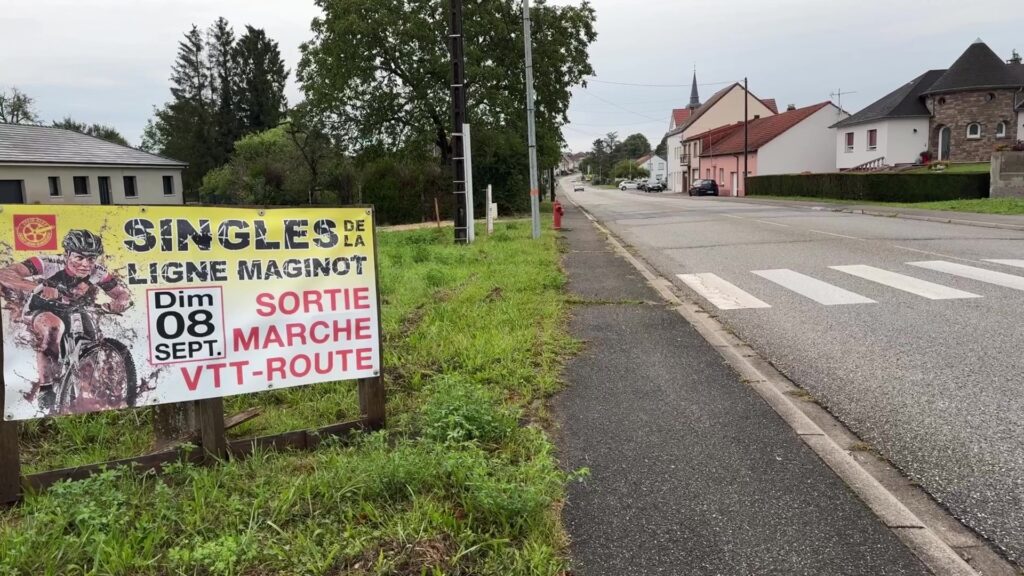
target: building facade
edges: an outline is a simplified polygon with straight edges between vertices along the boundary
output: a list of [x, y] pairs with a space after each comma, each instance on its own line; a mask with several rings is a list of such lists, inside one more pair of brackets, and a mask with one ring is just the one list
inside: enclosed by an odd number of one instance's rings
[[0, 124], [0, 203], [47, 204], [182, 204], [184, 200], [181, 176], [185, 163], [112, 143], [72, 131], [50, 127]]

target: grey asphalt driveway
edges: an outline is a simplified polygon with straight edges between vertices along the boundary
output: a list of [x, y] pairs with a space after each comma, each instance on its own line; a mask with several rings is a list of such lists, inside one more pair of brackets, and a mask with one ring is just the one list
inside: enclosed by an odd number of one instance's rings
[[1005, 550], [1019, 564], [1024, 563], [1024, 333], [1024, 232], [809, 210], [730, 200], [587, 189], [570, 195], [667, 277], [800, 385], [967, 524]]

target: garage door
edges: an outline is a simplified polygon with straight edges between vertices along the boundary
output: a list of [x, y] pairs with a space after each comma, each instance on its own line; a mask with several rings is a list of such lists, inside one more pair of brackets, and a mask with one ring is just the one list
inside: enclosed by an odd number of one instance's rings
[[20, 180], [0, 180], [0, 204], [20, 204], [24, 203], [23, 188], [23, 182]]

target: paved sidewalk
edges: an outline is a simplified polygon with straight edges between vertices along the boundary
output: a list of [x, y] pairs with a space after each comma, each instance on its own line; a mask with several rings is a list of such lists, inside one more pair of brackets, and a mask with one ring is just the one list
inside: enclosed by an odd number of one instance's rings
[[587, 343], [584, 351], [567, 366], [568, 389], [554, 401], [560, 427], [558, 442], [567, 469], [590, 468], [590, 477], [570, 487], [564, 514], [577, 576], [615, 575], [917, 575], [929, 572], [758, 396], [741, 382], [717, 353], [684, 319], [665, 305], [634, 268], [614, 253], [603, 237], [576, 207], [567, 205], [565, 222], [569, 251], [565, 259], [570, 291], [583, 302], [573, 308], [572, 332]]
[[788, 200], [765, 197], [743, 197], [739, 198], [723, 197], [718, 199], [731, 202], [752, 203], [818, 210], [910, 219], [934, 222], [951, 223], [1012, 230], [1024, 230], [1024, 215], [1011, 215], [918, 209], [903, 207], [893, 207], [875, 204], [853, 204], [816, 201], [812, 199], [804, 200]]

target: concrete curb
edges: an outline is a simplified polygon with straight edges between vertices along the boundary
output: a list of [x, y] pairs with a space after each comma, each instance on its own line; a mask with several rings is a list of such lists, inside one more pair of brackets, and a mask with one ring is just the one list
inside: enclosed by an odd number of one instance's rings
[[[855, 457], [849, 447], [861, 443], [844, 425], [815, 403], [792, 400], [792, 395], [803, 391], [696, 303], [678, 295], [670, 281], [658, 275], [627, 250], [617, 238], [583, 207], [563, 193], [606, 237], [617, 253], [629, 262], [663, 298], [700, 333], [741, 377], [793, 430], [912, 552], [931, 571], [938, 576], [1018, 575], [1022, 573], [1000, 556], [970, 530], [962, 525], [888, 463], [872, 456], [868, 458]], [[907, 507], [912, 500], [918, 513]]]
[[1020, 231], [1024, 231], [1024, 224], [1016, 224], [951, 217], [944, 217], [904, 212], [896, 210], [851, 208], [835, 205], [831, 206], [825, 205], [802, 205], [791, 202], [774, 202], [767, 198], [759, 198], [745, 197], [737, 200], [738, 201], [771, 206], [793, 208], [814, 211], [824, 211], [831, 212], [913, 220], [931, 222]]

